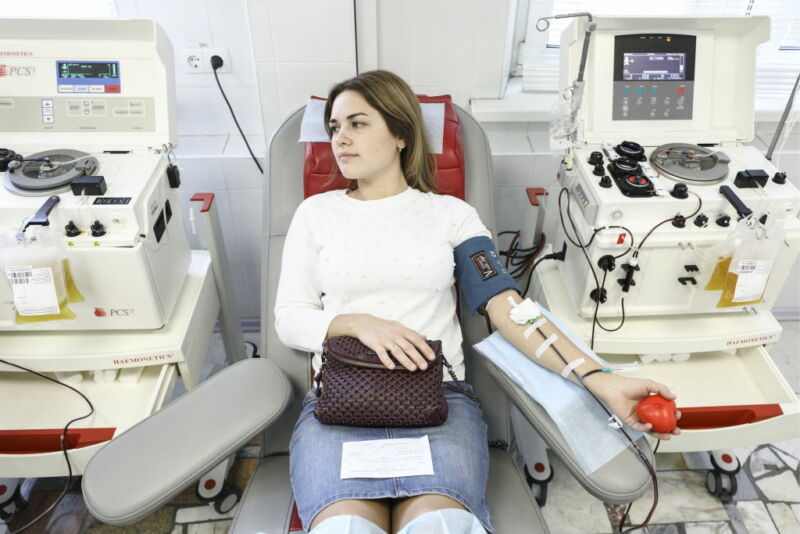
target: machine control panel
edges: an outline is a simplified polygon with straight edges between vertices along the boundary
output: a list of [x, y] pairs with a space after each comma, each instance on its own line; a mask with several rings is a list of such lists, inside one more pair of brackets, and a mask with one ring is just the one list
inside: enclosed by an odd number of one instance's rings
[[652, 33], [648, 34], [616, 35], [614, 45], [613, 120], [691, 120], [693, 111], [696, 37], [692, 35]]

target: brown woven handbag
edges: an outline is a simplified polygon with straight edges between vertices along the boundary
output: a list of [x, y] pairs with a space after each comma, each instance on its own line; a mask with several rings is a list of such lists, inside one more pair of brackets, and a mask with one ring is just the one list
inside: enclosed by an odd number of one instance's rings
[[447, 387], [468, 395], [475, 403], [478, 399], [461, 388], [443, 382], [443, 364], [447, 366], [452, 379], [457, 380], [452, 368], [444, 358], [441, 347], [441, 341], [426, 341], [437, 356], [425, 370], [409, 371], [398, 364], [394, 370], [386, 368], [375, 352], [355, 338], [346, 336], [330, 337], [323, 345], [322, 365], [316, 376], [318, 402], [314, 411], [316, 418], [323, 424], [372, 427], [420, 427], [441, 425], [447, 419], [448, 409], [443, 387]]

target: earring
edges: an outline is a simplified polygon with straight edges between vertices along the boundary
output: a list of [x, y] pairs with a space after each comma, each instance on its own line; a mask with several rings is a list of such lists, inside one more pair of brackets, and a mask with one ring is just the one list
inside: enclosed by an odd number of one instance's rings
[[397, 147], [397, 151], [400, 153], [402, 153], [403, 149], [403, 147]]

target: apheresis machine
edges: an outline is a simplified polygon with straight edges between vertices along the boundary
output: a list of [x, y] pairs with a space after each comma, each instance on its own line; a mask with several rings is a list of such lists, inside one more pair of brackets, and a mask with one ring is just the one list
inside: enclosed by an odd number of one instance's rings
[[171, 155], [176, 138], [172, 48], [164, 33], [150, 20], [0, 20], [0, 360], [0, 480], [0, 513], [13, 513], [8, 504], [17, 486], [7, 482], [19, 477], [62, 476], [68, 474], [61, 437], [67, 422], [88, 412], [87, 402], [76, 393], [21, 368], [30, 369], [77, 389], [93, 406], [92, 415], [73, 424], [67, 434], [71, 474], [80, 474], [86, 462], [104, 443], [163, 406], [179, 373], [187, 389], [196, 385], [220, 305], [207, 252], [190, 251], [176, 191], [181, 181]]
[[[683, 434], [661, 444], [660, 451], [715, 451], [797, 437], [800, 426], [800, 403], [767, 354], [782, 330], [770, 311], [800, 251], [800, 193], [781, 170], [749, 143], [754, 135], [754, 83], [757, 46], [770, 38], [770, 20], [765, 17], [729, 18], [609, 18], [578, 14], [561, 36], [560, 114], [551, 129], [551, 141], [566, 151], [555, 186], [549, 189], [545, 221], [546, 238], [558, 249], [566, 245], [565, 261], [544, 262], [535, 275], [537, 297], [611, 363], [667, 384], [678, 396]], [[716, 475], [734, 472], [739, 466], [732, 454], [711, 454], [716, 474], [709, 474], [709, 490], [735, 494], [735, 482]]]

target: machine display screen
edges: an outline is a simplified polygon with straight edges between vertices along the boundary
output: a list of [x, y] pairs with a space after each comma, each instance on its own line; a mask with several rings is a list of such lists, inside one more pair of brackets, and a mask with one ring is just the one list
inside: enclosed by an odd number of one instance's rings
[[623, 81], [659, 81], [663, 80], [682, 81], [686, 80], [686, 53], [680, 52], [625, 52], [623, 60]]
[[62, 79], [110, 79], [119, 80], [119, 62], [74, 62], [58, 61], [58, 77]]

